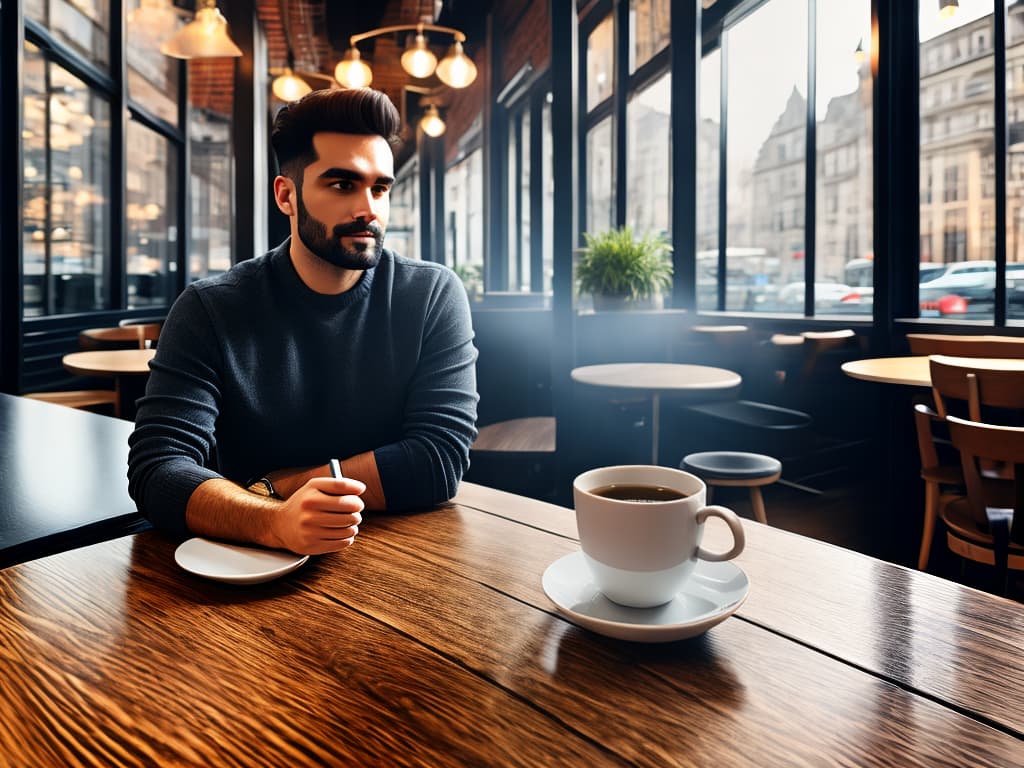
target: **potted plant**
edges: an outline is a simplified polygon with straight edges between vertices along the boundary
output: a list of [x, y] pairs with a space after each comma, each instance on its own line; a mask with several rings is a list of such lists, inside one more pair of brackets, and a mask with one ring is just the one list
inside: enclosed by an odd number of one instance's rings
[[669, 257], [672, 247], [662, 234], [648, 234], [639, 239], [635, 238], [629, 226], [619, 229], [607, 230], [596, 234], [584, 233], [585, 247], [579, 249], [576, 277], [579, 293], [589, 293], [593, 296], [595, 310], [656, 308], [661, 300], [662, 292], [671, 288], [672, 265]]

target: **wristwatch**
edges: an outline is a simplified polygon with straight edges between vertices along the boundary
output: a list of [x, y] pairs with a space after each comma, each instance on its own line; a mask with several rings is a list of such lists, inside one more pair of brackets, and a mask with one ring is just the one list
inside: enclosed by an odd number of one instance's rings
[[277, 493], [271, 481], [265, 475], [250, 482], [247, 487], [247, 490], [258, 495], [277, 499], [281, 498]]

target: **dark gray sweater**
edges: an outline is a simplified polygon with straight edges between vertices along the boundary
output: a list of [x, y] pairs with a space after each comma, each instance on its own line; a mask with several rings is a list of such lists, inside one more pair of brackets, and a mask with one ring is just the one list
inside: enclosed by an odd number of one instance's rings
[[336, 297], [314, 293], [301, 281], [290, 261], [288, 241], [266, 255], [240, 263], [223, 275], [191, 284], [173, 305], [163, 328], [144, 397], [140, 399], [135, 430], [130, 439], [129, 491], [141, 511], [158, 527], [185, 534], [185, 509], [192, 491], [205, 480], [222, 476], [239, 484], [276, 469], [317, 465], [373, 449], [388, 507], [397, 510], [433, 505], [451, 498], [468, 463], [469, 447], [476, 434], [475, 347], [466, 292], [453, 272], [437, 264], [404, 259], [385, 249], [378, 266], [365, 272], [354, 288]]

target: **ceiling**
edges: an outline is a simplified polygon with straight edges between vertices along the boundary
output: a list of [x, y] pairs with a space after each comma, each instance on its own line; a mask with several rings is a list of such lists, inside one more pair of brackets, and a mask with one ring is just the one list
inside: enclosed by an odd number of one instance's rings
[[[458, 28], [467, 35], [466, 52], [473, 57], [485, 39], [486, 17], [494, 0], [369, 0], [341, 2], [337, 0], [255, 0], [256, 15], [267, 42], [268, 73], [277, 73], [287, 65], [290, 47], [297, 73], [320, 73], [324, 78], [306, 77], [312, 87], [327, 87], [336, 65], [349, 46], [349, 37], [383, 26], [414, 24], [424, 19], [440, 25]], [[403, 112], [418, 101], [419, 95], [407, 95], [405, 87], [410, 84], [443, 94], [446, 90], [435, 77], [414, 81], [400, 68], [400, 57], [406, 43], [403, 33], [383, 36], [360, 42], [360, 54], [373, 66], [373, 87], [385, 92]], [[190, 103], [224, 114], [231, 114], [234, 89], [235, 59], [196, 59], [189, 62]], [[452, 40], [439, 34], [431, 38], [433, 50], [440, 58]], [[225, 9], [230, 29], [232, 10]], [[189, 0], [173, 0], [186, 5]]]

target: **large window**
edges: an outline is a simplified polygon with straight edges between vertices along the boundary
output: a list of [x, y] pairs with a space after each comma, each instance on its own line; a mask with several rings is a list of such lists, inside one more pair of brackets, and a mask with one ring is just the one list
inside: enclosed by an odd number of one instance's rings
[[671, 175], [665, 171], [671, 166], [670, 105], [670, 76], [667, 72], [645, 88], [631, 95], [627, 105], [627, 183], [626, 220], [635, 232], [668, 234], [670, 230]]
[[[503, 265], [500, 273], [507, 276], [507, 290], [512, 292], [544, 294], [550, 293], [553, 270], [551, 243], [552, 223], [552, 152], [549, 92], [546, 78], [540, 78], [513, 100], [505, 110], [508, 142], [505, 158], [506, 180], [505, 184], [506, 210], [496, 215], [504, 215], [507, 264]], [[496, 286], [488, 286], [488, 290], [494, 290]]]
[[[419, 159], [415, 156], [396, 172], [396, 180], [391, 190], [390, 197], [391, 201], [390, 218], [386, 235], [386, 246], [402, 256], [413, 259], [419, 259], [419, 223], [420, 219], [419, 208]], [[452, 193], [450, 186], [446, 191], [446, 206]], [[448, 264], [453, 263], [449, 257]]]
[[[994, 316], [995, 263], [994, 220], [995, 200], [993, 195], [995, 136], [992, 117], [994, 108], [993, 0], [964, 0], [954, 16], [945, 20], [924, 3], [919, 9], [920, 71], [920, 178], [927, 180], [928, 192], [920, 201], [921, 262], [947, 265], [945, 273], [926, 273], [930, 279], [920, 284], [920, 314], [930, 316], [992, 320]], [[969, 269], [947, 267], [961, 262], [975, 262]], [[1008, 69], [1013, 65], [1008, 54]]]
[[190, 179], [191, 223], [188, 242], [188, 279], [194, 280], [226, 272], [232, 266], [232, 204], [233, 154], [231, 140], [231, 105], [208, 101], [205, 107], [194, 104], [190, 106], [189, 115], [191, 126], [190, 144], [191, 150]]
[[446, 170], [445, 178], [446, 234], [447, 262], [461, 277], [471, 298], [476, 301], [481, 297], [483, 285], [484, 239], [483, 202], [483, 152], [478, 146]]
[[109, 63], [110, 6], [108, 0], [23, 0], [24, 18], [37, 22], [47, 29], [57, 40], [95, 64], [105, 69]]
[[[113, 310], [165, 309], [177, 294], [181, 222], [180, 181], [185, 136], [178, 125], [182, 63], [159, 53], [159, 42], [174, 31], [179, 19], [169, 7], [153, 16], [141, 12], [157, 6], [140, 7], [139, 0], [113, 5], [126, 15], [124, 46], [124, 61], [110, 62], [111, 36], [120, 34], [122, 22], [112, 18], [109, 0], [26, 0], [22, 143], [23, 169], [23, 318], [28, 319]], [[230, 223], [230, 196], [219, 204], [208, 201], [192, 212], [200, 226], [204, 217]], [[230, 168], [221, 167], [209, 178], [230, 193]]]
[[728, 87], [727, 160], [727, 275], [740, 284], [728, 290], [725, 309], [802, 311], [804, 304], [804, 230], [802, 217], [796, 214], [805, 207], [805, 146], [807, 111], [807, 0], [772, 0], [739, 21], [725, 33]]
[[126, 234], [127, 308], [169, 305], [176, 293], [173, 277], [177, 267], [177, 216], [174, 193], [176, 188], [177, 160], [175, 146], [165, 138], [132, 120], [127, 127], [127, 143], [132, 149], [132, 161], [126, 169]]
[[872, 79], [867, 50], [870, 46], [870, 0], [817, 0], [816, 59], [815, 65], [816, 81], [815, 288], [817, 312], [844, 312], [871, 314], [873, 301], [873, 274], [872, 145]]
[[[717, 45], [705, 54], [701, 65], [698, 140], [697, 300], [699, 309], [804, 314], [810, 291], [813, 314], [871, 313], [873, 289], [873, 181], [872, 84], [869, 60], [871, 0], [770, 0], [734, 17], [726, 16]], [[814, 242], [807, 242], [808, 216], [815, 220]], [[813, 168], [814, 187], [807, 189], [807, 177]], [[808, 290], [806, 278], [809, 268], [815, 279]], [[808, 94], [813, 86], [813, 109], [809, 109]]]
[[110, 108], [106, 100], [76, 77], [52, 62], [32, 43], [25, 44], [23, 151], [24, 155], [23, 224], [23, 292], [25, 317], [92, 311], [111, 307], [107, 276], [110, 238]]
[[[671, 239], [672, 176], [671, 95], [670, 58], [668, 54], [671, 3], [666, 0], [630, 0], [628, 5], [599, 4], [580, 25], [585, 43], [587, 95], [581, 126], [583, 190], [581, 230], [595, 234], [629, 225], [636, 236], [655, 234]], [[616, 41], [626, 41], [624, 50]]]

